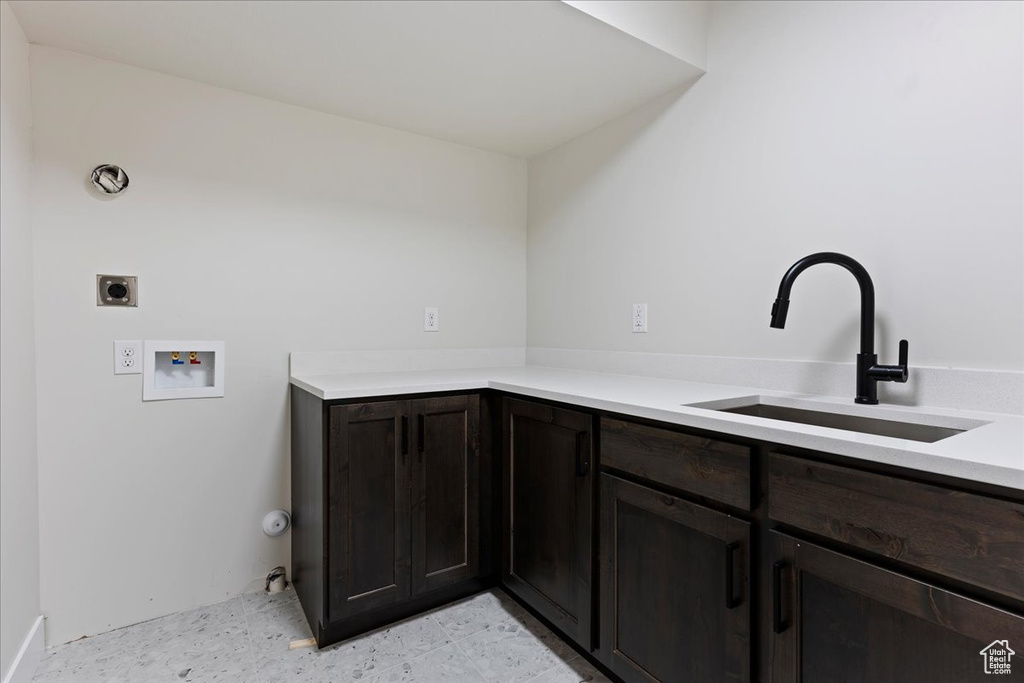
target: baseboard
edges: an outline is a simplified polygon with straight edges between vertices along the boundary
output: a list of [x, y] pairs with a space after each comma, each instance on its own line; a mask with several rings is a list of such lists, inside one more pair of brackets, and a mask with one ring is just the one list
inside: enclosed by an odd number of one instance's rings
[[39, 616], [34, 622], [10, 667], [3, 679], [3, 683], [31, 683], [45, 650], [44, 639], [43, 616]]

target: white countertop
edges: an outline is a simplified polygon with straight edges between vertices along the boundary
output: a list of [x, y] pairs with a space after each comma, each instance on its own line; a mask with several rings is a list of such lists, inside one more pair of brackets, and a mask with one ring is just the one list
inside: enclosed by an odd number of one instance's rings
[[[885, 405], [858, 406], [848, 397], [831, 397], [760, 390], [741, 387], [529, 366], [523, 367], [291, 376], [291, 383], [325, 400], [423, 393], [491, 389], [748, 438], [851, 457], [1007, 487], [1024, 491], [1024, 417], [938, 408]], [[931, 424], [968, 424], [974, 421], [984, 424], [934, 443], [926, 443], [780, 421], [687, 406], [691, 404], [759, 396], [772, 397], [800, 408], [802, 399], [826, 404], [836, 412]]]

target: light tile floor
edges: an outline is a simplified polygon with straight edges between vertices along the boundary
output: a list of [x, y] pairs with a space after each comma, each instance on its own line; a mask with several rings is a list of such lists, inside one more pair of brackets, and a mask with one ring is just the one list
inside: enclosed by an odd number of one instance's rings
[[251, 593], [224, 602], [176, 614], [48, 649], [34, 680], [40, 683], [213, 683], [342, 682], [547, 683], [609, 682], [607, 678], [500, 590], [486, 592], [321, 650], [310, 648], [288, 650], [289, 641], [312, 637], [293, 590], [281, 594]]

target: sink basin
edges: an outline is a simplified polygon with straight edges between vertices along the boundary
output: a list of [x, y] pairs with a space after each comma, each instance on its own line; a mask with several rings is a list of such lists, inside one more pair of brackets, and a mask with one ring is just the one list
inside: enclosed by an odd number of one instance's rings
[[982, 421], [929, 415], [912, 415], [914, 421], [908, 421], [905, 415], [886, 409], [870, 409], [870, 414], [863, 414], [866, 410], [851, 406], [793, 399], [754, 396], [724, 401], [694, 404], [688, 406], [779, 421], [809, 425], [920, 442], [933, 443], [956, 435], [987, 423]]

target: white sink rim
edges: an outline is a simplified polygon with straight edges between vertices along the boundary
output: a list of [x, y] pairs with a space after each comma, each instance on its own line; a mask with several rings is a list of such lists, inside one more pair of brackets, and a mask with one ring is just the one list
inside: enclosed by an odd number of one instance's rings
[[[721, 411], [758, 404], [871, 419], [958, 430], [965, 432], [989, 424], [988, 421], [954, 416], [923, 413], [886, 405], [862, 405], [851, 402], [846, 403], [756, 394], [719, 400], [685, 404], [680, 404], [684, 407], [716, 411], [718, 415], [730, 415]], [[744, 416], [750, 419], [787, 424], [800, 424], [798, 422], [750, 416]]]

